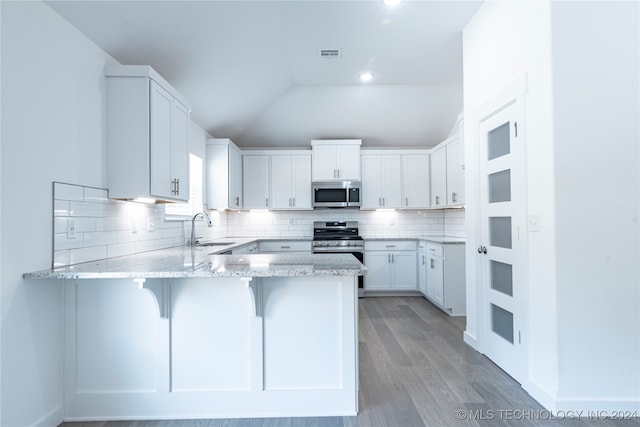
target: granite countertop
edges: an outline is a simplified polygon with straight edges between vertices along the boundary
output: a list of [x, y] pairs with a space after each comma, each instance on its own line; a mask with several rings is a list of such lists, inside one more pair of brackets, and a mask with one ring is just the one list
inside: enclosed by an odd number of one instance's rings
[[356, 276], [365, 274], [366, 268], [355, 258], [349, 254], [260, 254], [218, 255], [209, 247], [197, 247], [184, 246], [113, 258], [24, 274], [23, 279], [79, 279], [164, 278], [217, 277], [279, 277], [302, 276]]

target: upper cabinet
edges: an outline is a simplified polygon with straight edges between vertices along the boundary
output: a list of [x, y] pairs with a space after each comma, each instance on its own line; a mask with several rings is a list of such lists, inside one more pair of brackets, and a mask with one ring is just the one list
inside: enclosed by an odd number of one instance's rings
[[307, 152], [299, 152], [301, 153], [277, 154], [271, 155], [271, 208], [282, 210], [312, 210], [311, 189], [311, 155]]
[[151, 198], [167, 201], [183, 202], [189, 199], [189, 138], [190, 106], [182, 96], [165, 80], [149, 66], [132, 66], [114, 65], [105, 67], [107, 93], [106, 97], [107, 177], [110, 197], [118, 199]]
[[447, 206], [463, 206], [465, 203], [465, 185], [464, 142], [462, 136], [464, 133], [460, 132], [457, 137], [446, 146], [447, 168]]
[[362, 167], [362, 209], [401, 208], [401, 195], [400, 191], [401, 185], [401, 156], [398, 154], [377, 154], [363, 153], [361, 157]]
[[244, 201], [243, 206], [244, 209], [268, 209], [270, 206], [270, 199], [269, 195], [270, 187], [270, 156], [263, 154], [242, 154], [243, 168], [243, 197]]
[[402, 207], [406, 209], [421, 209], [430, 207], [430, 173], [429, 154], [423, 153], [417, 153], [413, 154], [401, 154], [402, 166]]
[[206, 183], [207, 207], [210, 209], [240, 209], [243, 207], [242, 194], [242, 155], [240, 150], [230, 139], [218, 138], [208, 139], [206, 143]]
[[421, 209], [429, 207], [429, 153], [425, 150], [368, 150], [364, 149], [361, 157], [362, 169], [362, 209]]
[[446, 207], [447, 194], [446, 169], [447, 162], [446, 161], [446, 146], [441, 146], [431, 153], [431, 208], [442, 208]]
[[457, 207], [464, 206], [465, 200], [465, 190], [464, 181], [465, 177], [464, 154], [464, 147], [462, 127], [462, 120], [459, 123], [459, 131], [435, 147], [431, 154], [431, 208], [438, 208]]
[[312, 181], [336, 181], [340, 180], [353, 181], [360, 181], [360, 152], [361, 140], [311, 140], [313, 162], [312, 175]]

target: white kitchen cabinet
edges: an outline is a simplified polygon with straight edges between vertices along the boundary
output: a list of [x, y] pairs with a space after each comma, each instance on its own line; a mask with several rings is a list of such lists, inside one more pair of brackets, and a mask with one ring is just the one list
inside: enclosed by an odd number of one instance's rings
[[255, 254], [259, 253], [259, 247], [257, 242], [254, 242], [247, 245], [244, 245], [232, 250], [232, 254], [236, 255], [239, 254]]
[[402, 194], [401, 201], [403, 209], [421, 209], [430, 207], [430, 165], [429, 154], [405, 154], [401, 155], [402, 165]]
[[240, 149], [229, 139], [216, 139], [208, 139], [206, 143], [206, 183], [207, 205], [209, 209], [242, 209], [242, 155]]
[[418, 269], [417, 278], [417, 285], [418, 289], [423, 295], [427, 296], [427, 257], [426, 242], [420, 241], [418, 244], [418, 254], [417, 265]]
[[271, 208], [283, 210], [312, 210], [311, 189], [311, 155], [308, 153], [300, 153], [298, 154], [275, 154], [271, 155]]
[[464, 161], [464, 147], [462, 138], [458, 137], [446, 145], [446, 154], [447, 164], [446, 168], [447, 194], [447, 205], [451, 207], [456, 206], [462, 206], [465, 204]]
[[312, 175], [313, 181], [335, 181], [339, 180], [354, 181], [360, 181], [361, 177], [360, 164], [360, 152], [361, 140], [311, 140], [313, 162]]
[[364, 263], [368, 270], [364, 280], [365, 291], [415, 291], [417, 287], [416, 241], [365, 241], [365, 261]]
[[464, 249], [465, 251], [465, 244], [443, 244], [427, 242], [426, 247], [427, 288], [426, 297], [437, 306], [450, 315], [465, 315], [466, 311], [465, 259]]
[[431, 165], [431, 208], [446, 208], [447, 194], [446, 169], [447, 164], [446, 157], [446, 146], [441, 146], [431, 153], [430, 157]]
[[270, 167], [270, 156], [266, 155], [242, 155], [243, 166], [242, 168], [243, 174], [243, 209], [268, 209], [270, 206], [270, 178], [271, 174]]
[[312, 248], [312, 244], [310, 240], [266, 240], [264, 241], [260, 241], [259, 246], [260, 253], [277, 253], [281, 252], [302, 253], [311, 253]]
[[364, 154], [361, 156], [362, 168], [362, 181], [361, 186], [362, 190], [362, 209], [401, 208], [401, 194], [400, 190], [402, 181], [401, 164], [401, 157], [397, 154]]
[[119, 199], [150, 198], [166, 201], [187, 201], [189, 197], [189, 139], [190, 107], [184, 98], [165, 80], [149, 66], [128, 66], [114, 65], [105, 67], [106, 86], [107, 178], [110, 198]]

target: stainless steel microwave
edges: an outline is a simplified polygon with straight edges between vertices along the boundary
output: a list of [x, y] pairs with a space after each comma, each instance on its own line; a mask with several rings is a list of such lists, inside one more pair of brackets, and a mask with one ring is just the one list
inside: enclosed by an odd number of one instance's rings
[[313, 182], [312, 186], [313, 208], [359, 208], [361, 204], [360, 199], [360, 182], [356, 181], [329, 181], [325, 182]]

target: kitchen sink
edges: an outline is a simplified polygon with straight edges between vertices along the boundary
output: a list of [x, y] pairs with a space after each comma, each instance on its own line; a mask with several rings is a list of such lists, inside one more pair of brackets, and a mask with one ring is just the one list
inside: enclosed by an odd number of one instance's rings
[[226, 246], [231, 245], [236, 243], [234, 242], [208, 242], [206, 243], [197, 243], [196, 246]]

